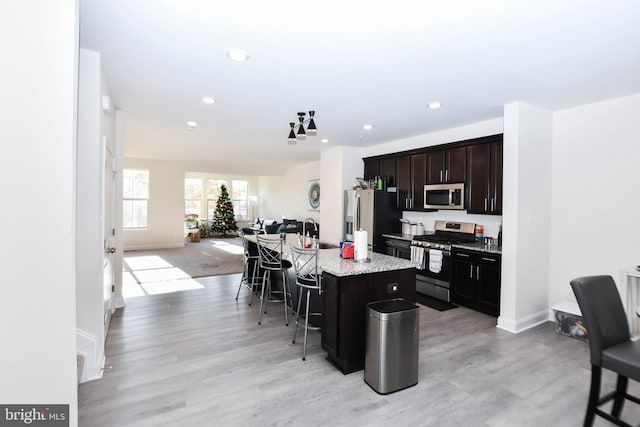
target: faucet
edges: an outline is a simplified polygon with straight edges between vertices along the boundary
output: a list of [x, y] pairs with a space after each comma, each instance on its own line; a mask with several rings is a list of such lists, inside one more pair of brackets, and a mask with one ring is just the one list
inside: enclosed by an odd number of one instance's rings
[[317, 223], [314, 218], [309, 217], [303, 220], [303, 228], [302, 230], [303, 240], [306, 235], [306, 223], [308, 222], [312, 222], [314, 226], [314, 229], [317, 233], [318, 229]]

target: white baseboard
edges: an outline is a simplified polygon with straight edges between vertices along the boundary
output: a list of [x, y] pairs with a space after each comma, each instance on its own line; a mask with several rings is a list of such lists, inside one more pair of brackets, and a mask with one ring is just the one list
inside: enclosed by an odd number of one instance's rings
[[549, 315], [547, 309], [518, 319], [509, 319], [502, 316], [499, 317], [497, 327], [506, 331], [517, 334], [541, 324], [549, 320]]
[[103, 350], [104, 346], [100, 343], [99, 343], [97, 338], [79, 329], [76, 329], [76, 345], [77, 353], [81, 355], [84, 359], [84, 366], [78, 382], [82, 383], [102, 378], [104, 365], [105, 365], [105, 358]]
[[125, 302], [123, 297], [121, 296], [119, 297], [114, 297], [113, 302], [115, 310], [116, 309], [125, 307]]

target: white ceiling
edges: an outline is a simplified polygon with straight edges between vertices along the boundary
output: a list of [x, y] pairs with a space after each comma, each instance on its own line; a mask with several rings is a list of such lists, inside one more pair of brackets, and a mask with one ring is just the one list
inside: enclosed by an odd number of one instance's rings
[[[132, 157], [195, 161], [212, 165], [222, 172], [268, 174], [280, 171], [287, 164], [318, 160], [321, 149], [338, 145], [366, 146], [502, 116], [503, 104], [521, 101], [552, 110], [640, 92], [640, 2], [636, 0], [546, 0], [538, 1], [484, 0], [397, 0], [392, 2], [344, 0], [301, 1], [225, 0], [80, 0], [80, 47], [100, 51], [114, 103], [125, 112], [125, 156]], [[298, 111], [315, 110], [318, 135], [292, 146], [287, 144], [289, 122], [296, 121]], [[251, 57], [246, 63], [234, 63], [225, 56], [229, 48], [247, 49]], [[436, 100], [444, 103], [440, 110], [428, 110], [427, 103]], [[196, 120], [200, 125], [192, 131], [186, 130], [186, 120]], [[213, 96], [218, 102], [208, 106], [201, 101], [203, 96]], [[376, 126], [369, 132], [361, 128], [366, 122]], [[321, 138], [331, 141], [322, 145]]]

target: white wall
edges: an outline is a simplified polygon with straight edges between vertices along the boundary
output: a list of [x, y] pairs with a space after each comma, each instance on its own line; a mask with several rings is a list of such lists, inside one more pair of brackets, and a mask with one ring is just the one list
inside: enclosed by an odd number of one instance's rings
[[433, 230], [436, 220], [468, 222], [483, 225], [484, 229], [484, 236], [493, 237], [497, 237], [500, 225], [502, 221], [502, 216], [494, 215], [467, 214], [465, 210], [461, 211], [449, 210], [441, 210], [434, 212], [422, 212], [404, 211], [402, 217], [413, 222], [421, 222], [424, 226], [426, 230]]
[[[307, 196], [309, 180], [320, 179], [320, 162], [309, 162], [292, 167], [285, 171], [283, 175], [273, 176], [262, 176], [258, 178], [259, 186], [257, 217], [281, 221], [283, 217], [301, 221], [309, 217], [320, 223], [320, 212], [309, 209]], [[322, 199], [325, 190], [322, 181], [320, 186], [321, 196], [320, 210], [323, 210]]]
[[149, 188], [148, 227], [144, 229], [133, 229], [123, 230], [123, 240], [124, 250], [184, 247], [184, 179], [186, 175], [194, 177], [201, 176], [209, 176], [222, 179], [245, 179], [249, 181], [249, 194], [255, 194], [259, 191], [257, 187], [258, 177], [240, 175], [220, 174], [213, 170], [208, 169], [209, 166], [196, 163], [187, 163], [148, 159], [124, 158], [124, 167], [130, 169], [144, 169], [149, 170]]
[[[77, 223], [79, 232], [76, 239], [77, 255], [76, 271], [77, 283], [77, 305], [78, 351], [85, 359], [81, 382], [102, 377], [102, 369], [104, 365], [105, 319], [103, 267], [104, 245], [104, 180], [111, 180], [111, 176], [104, 177], [105, 144], [114, 157], [116, 152], [115, 135], [115, 113], [107, 114], [102, 108], [102, 97], [110, 95], [107, 80], [101, 64], [101, 58], [98, 52], [81, 49], [79, 57], [79, 72], [77, 174]], [[118, 252], [115, 257], [120, 258], [122, 253]], [[115, 270], [116, 275], [122, 272]]]
[[638, 221], [640, 209], [640, 144], [637, 139], [640, 134], [640, 94], [559, 111], [554, 114], [553, 173], [549, 301], [550, 306], [561, 300], [574, 298], [568, 283], [574, 278], [586, 275], [604, 274], [613, 275], [624, 298], [626, 287], [623, 278], [623, 271], [640, 263], [640, 226]]
[[[0, 401], [4, 404], [68, 404], [70, 408], [70, 426], [77, 426], [77, 399], [75, 337], [76, 316], [75, 303], [75, 140], [78, 34], [78, 6], [76, 0], [6, 2], [0, 8], [0, 47], [3, 63], [0, 84], [0, 115], [3, 119], [0, 134], [5, 153], [0, 158], [0, 197], [6, 202], [0, 212], [0, 234], [4, 243], [0, 246], [0, 257], [3, 261], [0, 270], [0, 339], [3, 349], [0, 355]], [[34, 223], [40, 231], [34, 232]]]
[[354, 147], [338, 146], [321, 152], [321, 210], [320, 215], [321, 219], [320, 240], [335, 244], [344, 238], [344, 190], [351, 189], [356, 177], [362, 177], [363, 170], [362, 149]]
[[503, 118], [497, 118], [488, 121], [480, 122], [427, 134], [424, 134], [404, 139], [391, 141], [386, 143], [362, 148], [362, 157], [367, 157], [384, 154], [449, 143], [459, 141], [503, 133]]
[[552, 177], [551, 171], [552, 153], [552, 113], [523, 103], [513, 103], [505, 106], [503, 156], [503, 233], [501, 299], [501, 313], [497, 323], [499, 327], [514, 332], [522, 331], [548, 319], [548, 290], [550, 239], [550, 228]]

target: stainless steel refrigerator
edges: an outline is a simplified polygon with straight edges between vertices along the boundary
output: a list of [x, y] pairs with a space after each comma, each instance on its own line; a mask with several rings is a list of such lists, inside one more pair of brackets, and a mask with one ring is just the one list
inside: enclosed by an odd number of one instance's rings
[[363, 189], [359, 190], [345, 190], [345, 228], [344, 232], [346, 241], [353, 241], [353, 232], [361, 229], [367, 231], [368, 243], [371, 250], [380, 253], [385, 253], [384, 240], [381, 234], [398, 234], [402, 231], [400, 221], [401, 213], [396, 204], [396, 194], [372, 189]]

